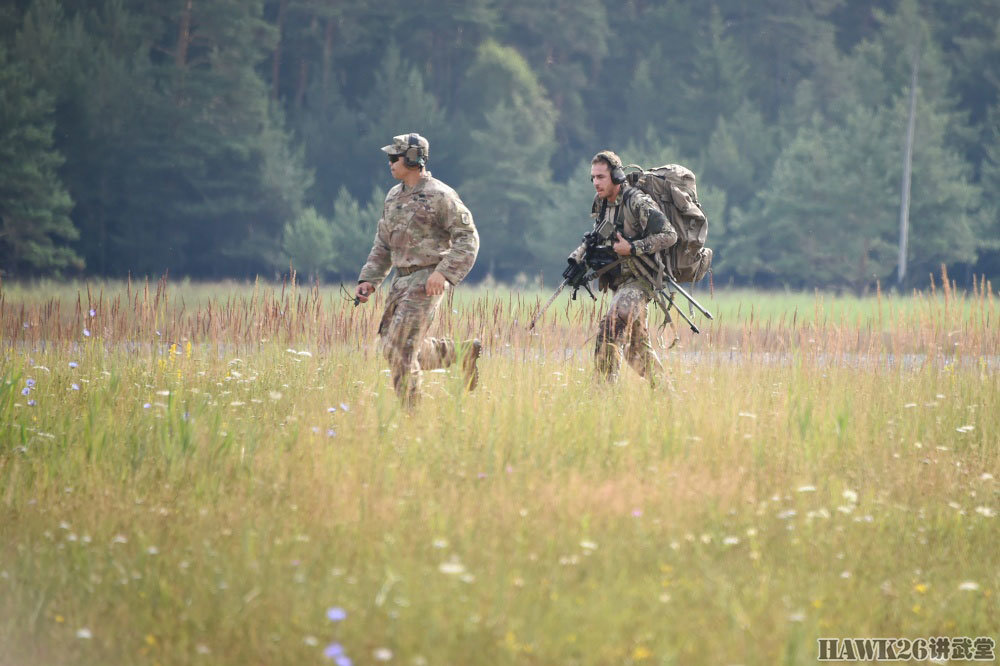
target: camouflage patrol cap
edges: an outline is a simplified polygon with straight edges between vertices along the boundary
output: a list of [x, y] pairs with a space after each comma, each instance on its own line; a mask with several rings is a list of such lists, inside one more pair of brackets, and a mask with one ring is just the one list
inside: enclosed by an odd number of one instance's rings
[[410, 133], [394, 136], [391, 144], [382, 147], [381, 150], [390, 155], [404, 155], [409, 166], [424, 165], [429, 155], [429, 143], [427, 139], [416, 133]]

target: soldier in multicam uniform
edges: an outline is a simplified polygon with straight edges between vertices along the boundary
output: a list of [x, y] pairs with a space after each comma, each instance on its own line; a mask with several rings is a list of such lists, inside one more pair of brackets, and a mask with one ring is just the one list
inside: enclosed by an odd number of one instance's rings
[[[647, 322], [649, 301], [653, 298], [652, 285], [662, 273], [663, 267], [658, 253], [677, 242], [677, 234], [662, 212], [648, 195], [627, 183], [621, 160], [614, 152], [605, 149], [592, 158], [591, 177], [596, 193], [592, 209], [596, 229], [604, 223], [614, 224], [613, 249], [622, 261], [615, 269], [601, 276], [599, 283], [602, 289], [610, 288], [614, 295], [607, 313], [600, 322], [595, 347], [595, 367], [597, 375], [610, 383], [617, 382], [622, 357], [654, 386], [663, 373], [663, 367], [651, 345]], [[578, 261], [582, 258], [584, 249], [582, 244], [569, 258]]]
[[420, 395], [421, 371], [450, 366], [461, 356], [466, 386], [471, 391], [478, 382], [477, 360], [482, 347], [478, 338], [456, 345], [451, 339], [425, 337], [447, 286], [456, 285], [468, 274], [478, 254], [479, 237], [470, 212], [453, 189], [433, 177], [425, 168], [429, 152], [429, 142], [418, 133], [394, 136], [392, 143], [381, 149], [389, 155], [391, 175], [400, 182], [389, 191], [369, 256], [359, 275], [355, 296], [364, 303], [394, 267], [396, 271], [378, 330], [383, 352], [389, 361], [394, 389], [405, 405], [413, 407]]

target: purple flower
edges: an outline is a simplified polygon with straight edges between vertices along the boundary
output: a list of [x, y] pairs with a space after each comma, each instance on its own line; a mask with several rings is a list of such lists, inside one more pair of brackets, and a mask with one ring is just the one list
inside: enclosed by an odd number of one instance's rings
[[349, 657], [342, 655], [335, 658], [335, 662], [337, 666], [352, 666], [353, 662]]
[[315, 426], [312, 427], [312, 432], [314, 433], [318, 433], [319, 431], [319, 427]]
[[70, 361], [69, 364], [68, 364], [70, 368], [76, 368], [78, 367], [78, 363], [74, 361]]
[[640, 517], [644, 514], [643, 513], [642, 509], [638, 508], [635, 508], [632, 512], [632, 516], [635, 517]]
[[79, 391], [80, 389], [79, 385], [75, 383], [72, 383], [71, 386], [72, 390]]
[[340, 407], [344, 412], [350, 411], [349, 406], [345, 403], [340, 403]]
[[89, 311], [89, 316], [93, 318], [94, 317], [96, 316], [96, 310], [92, 308]]
[[328, 437], [332, 437], [336, 436], [336, 432], [335, 430], [331, 428], [326, 431], [326, 433]]
[[477, 474], [479, 480], [480, 479], [484, 479], [487, 477], [486, 473], [482, 472], [481, 472]]
[[29, 389], [34, 387], [36, 383], [34, 379], [30, 378], [29, 378], [27, 379], [26, 380], [26, 385]]
[[325, 657], [331, 660], [344, 655], [344, 650], [342, 645], [336, 642], [334, 642], [326, 646], [323, 652]]
[[23, 324], [23, 328], [26, 329], [28, 329], [30, 325], [28, 322], [24, 322]]
[[144, 403], [143, 407], [144, 409], [148, 409], [151, 407], [151, 403], [147, 402], [148, 403]]
[[32, 407], [37, 405], [35, 404], [37, 404], [35, 400], [28, 400], [27, 403], [27, 405]]
[[30, 394], [31, 388], [26, 386], [22, 389], [21, 394], [26, 396]]
[[326, 613], [327, 617], [330, 621], [337, 622], [342, 621], [346, 619], [347, 615], [346, 611], [341, 607], [330, 607]]
[[88, 328], [84, 328], [83, 330], [83, 334], [85, 337], [89, 337], [91, 334], [91, 333]]
[[333, 406], [327, 408], [328, 413], [332, 413], [336, 412], [336, 407], [331, 407]]

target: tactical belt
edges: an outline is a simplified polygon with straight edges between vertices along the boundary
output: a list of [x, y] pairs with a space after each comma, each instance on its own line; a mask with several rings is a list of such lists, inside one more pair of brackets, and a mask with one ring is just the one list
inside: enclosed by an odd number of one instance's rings
[[434, 268], [439, 264], [431, 264], [429, 265], [421, 266], [399, 267], [395, 267], [398, 276], [407, 276], [415, 272], [426, 269], [430, 268]]

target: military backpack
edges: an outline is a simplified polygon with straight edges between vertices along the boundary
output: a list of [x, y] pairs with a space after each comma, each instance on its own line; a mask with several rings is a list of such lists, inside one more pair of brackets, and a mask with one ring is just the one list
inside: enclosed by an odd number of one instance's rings
[[626, 177], [629, 184], [648, 194], [663, 212], [676, 231], [679, 240], [663, 253], [664, 265], [676, 282], [696, 282], [704, 278], [711, 268], [713, 251], [705, 245], [708, 229], [708, 220], [698, 201], [695, 175], [689, 168], [675, 164], [669, 164], [646, 170], [635, 164], [625, 167], [634, 170], [629, 172]]

